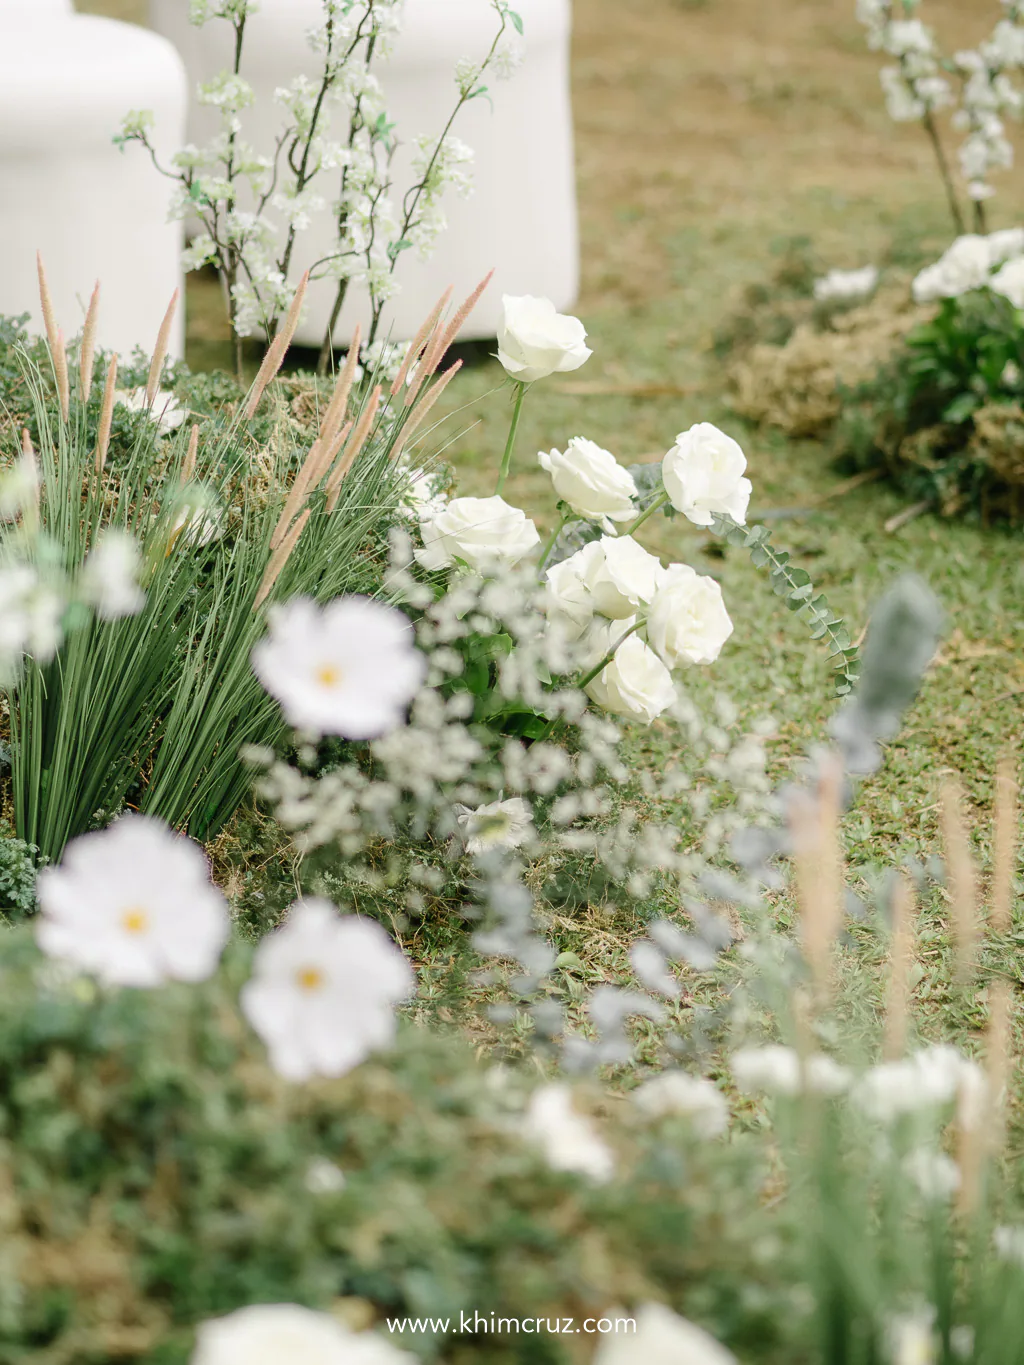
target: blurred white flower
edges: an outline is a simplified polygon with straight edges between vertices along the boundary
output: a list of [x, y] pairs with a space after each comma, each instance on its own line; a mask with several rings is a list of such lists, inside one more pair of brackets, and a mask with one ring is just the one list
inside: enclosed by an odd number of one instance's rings
[[188, 410], [171, 393], [161, 390], [157, 392], [151, 406], [147, 401], [145, 387], [131, 390], [115, 390], [115, 403], [126, 407], [135, 412], [146, 412], [157, 424], [160, 436], [166, 434], [181, 426], [188, 414]]
[[414, 1365], [415, 1357], [397, 1349], [374, 1332], [354, 1332], [332, 1316], [293, 1304], [255, 1304], [237, 1310], [227, 1316], [202, 1323], [198, 1330], [196, 1348], [189, 1365]]
[[534, 524], [521, 509], [513, 507], [497, 495], [488, 498], [464, 497], [454, 499], [436, 514], [421, 515], [420, 529], [424, 547], [415, 551], [417, 560], [429, 571], [451, 566], [457, 559], [463, 561], [471, 569], [483, 572], [517, 564], [539, 544], [540, 537]]
[[989, 286], [994, 292], [1006, 297], [1015, 308], [1024, 310], [1024, 255], [1007, 261], [989, 281]]
[[906, 1175], [924, 1198], [929, 1201], [948, 1201], [960, 1189], [961, 1177], [957, 1163], [944, 1153], [932, 1151], [926, 1148], [918, 1148], [904, 1159], [903, 1168]]
[[634, 479], [612, 454], [586, 438], [573, 437], [563, 453], [553, 448], [550, 452], [540, 452], [538, 457], [541, 467], [550, 474], [556, 494], [575, 512], [584, 517], [605, 523], [633, 519], [636, 514], [635, 499], [638, 493]]
[[745, 1092], [761, 1092], [792, 1097], [805, 1091], [827, 1095], [838, 1095], [849, 1087], [850, 1072], [825, 1054], [815, 1053], [802, 1060], [795, 1050], [781, 1045], [770, 1044], [758, 1047], [752, 1046], [740, 1049], [731, 1056], [730, 1065], [737, 1088]]
[[572, 372], [581, 367], [592, 353], [585, 345], [586, 332], [581, 322], [574, 317], [558, 314], [553, 303], [549, 299], [529, 296], [515, 297], [504, 295], [503, 300], [503, 319], [498, 335], [498, 359], [508, 374], [520, 383], [531, 383], [556, 373]]
[[646, 630], [649, 643], [668, 668], [684, 665], [705, 665], [714, 662], [734, 629], [726, 609], [719, 584], [708, 576], [699, 574], [687, 564], [671, 564], [665, 569], [649, 607]]
[[993, 231], [986, 238], [989, 252], [990, 266], [994, 267], [1014, 257], [1024, 254], [1024, 229], [1020, 227]]
[[558, 566], [558, 582], [564, 596], [571, 597], [570, 576], [575, 577], [593, 603], [593, 610], [613, 620], [621, 620], [632, 616], [652, 599], [664, 573], [660, 560], [646, 550], [630, 536], [605, 536], [588, 543]]
[[529, 804], [520, 796], [497, 801], [472, 809], [462, 805], [455, 805], [456, 815], [468, 854], [481, 854], [497, 849], [510, 849], [520, 847], [529, 837], [533, 830], [532, 813]]
[[343, 1171], [334, 1163], [326, 1159], [317, 1157], [308, 1164], [304, 1180], [304, 1185], [308, 1192], [318, 1195], [325, 1195], [337, 1193], [344, 1189], [347, 1182]]
[[227, 902], [210, 880], [208, 863], [199, 844], [145, 815], [127, 814], [106, 830], [84, 834], [68, 844], [60, 866], [45, 868], [38, 875], [37, 892], [42, 913], [35, 932], [40, 947], [47, 955], [67, 961], [113, 985], [152, 987], [169, 980], [200, 981], [213, 974], [230, 932]]
[[607, 712], [650, 724], [676, 700], [676, 689], [669, 671], [654, 652], [634, 633], [616, 649], [614, 656], [598, 675], [587, 684], [585, 691], [592, 701]]
[[[636, 1332], [618, 1332], [603, 1337], [593, 1360], [593, 1365], [736, 1365], [735, 1357], [717, 1340], [701, 1328], [676, 1314], [666, 1306], [655, 1303], [644, 1304], [635, 1314]], [[605, 1317], [620, 1316], [616, 1313]]]
[[62, 639], [61, 622], [66, 605], [64, 597], [53, 587], [41, 581], [35, 569], [28, 565], [12, 563], [0, 568], [0, 671], [6, 678], [16, 672], [26, 654], [42, 665], [53, 658]]
[[142, 560], [138, 544], [130, 534], [112, 528], [104, 532], [86, 558], [79, 582], [80, 592], [85, 601], [92, 605], [101, 619], [114, 620], [137, 614], [145, 604], [146, 597], [139, 584]]
[[996, 1226], [993, 1232], [993, 1247], [1000, 1258], [1017, 1263], [1020, 1267], [1024, 1267], [1024, 1226], [1007, 1226]]
[[916, 1311], [892, 1316], [887, 1325], [889, 1365], [934, 1365], [938, 1357], [936, 1337], [934, 1329], [935, 1314], [930, 1305]]
[[38, 502], [39, 493], [38, 470], [34, 455], [23, 453], [0, 473], [0, 521], [15, 521]]
[[303, 1081], [315, 1075], [340, 1076], [352, 1069], [374, 1050], [390, 1043], [395, 1033], [395, 1006], [411, 994], [415, 980], [407, 959], [378, 922], [355, 916], [339, 916], [332, 904], [318, 898], [296, 902], [283, 925], [264, 938], [255, 952], [252, 977], [241, 990], [241, 1011], [268, 1048], [272, 1067], [288, 1080]]
[[931, 54], [933, 42], [930, 32], [919, 19], [907, 19], [905, 20], [894, 20], [887, 24], [883, 44], [886, 51], [895, 56], [903, 56], [911, 54]]
[[969, 291], [984, 286], [988, 281], [991, 262], [991, 249], [985, 237], [977, 234], [966, 234], [958, 237], [937, 262], [918, 273], [912, 284], [913, 299], [919, 303], [931, 302], [944, 298], [958, 297]]
[[727, 514], [740, 524], [745, 523], [752, 485], [744, 475], [746, 459], [739, 444], [712, 424], [706, 422], [697, 424], [677, 436], [675, 444], [664, 457], [662, 467], [664, 486], [674, 507], [696, 525], [710, 526], [715, 513]]
[[813, 288], [814, 298], [819, 301], [851, 302], [865, 299], [873, 293], [878, 283], [879, 271], [877, 267], [869, 265], [858, 269], [846, 270], [835, 269], [815, 281]]
[[904, 1115], [957, 1102], [960, 1121], [965, 1127], [973, 1127], [980, 1121], [985, 1109], [986, 1084], [984, 1074], [978, 1066], [949, 1045], [934, 1045], [917, 1051], [898, 1061], [881, 1063], [867, 1071], [854, 1088], [852, 1098], [868, 1115], [882, 1122], [893, 1122]]
[[307, 598], [297, 598], [270, 610], [268, 636], [253, 649], [253, 668], [266, 690], [279, 701], [287, 721], [296, 728], [318, 735], [340, 735], [353, 740], [376, 738], [401, 725], [406, 708], [422, 682], [426, 667], [425, 657], [416, 649], [411, 623], [400, 611], [364, 597], [342, 596], [322, 607]]
[[630, 1093], [630, 1099], [641, 1112], [653, 1118], [677, 1115], [688, 1117], [697, 1135], [708, 1139], [721, 1135], [729, 1128], [729, 1109], [725, 1097], [715, 1084], [704, 1077], [693, 1077], [680, 1070], [668, 1070], [645, 1081]]
[[523, 1132], [528, 1141], [540, 1147], [551, 1169], [580, 1173], [600, 1183], [610, 1179], [614, 1171], [614, 1156], [588, 1120], [573, 1109], [571, 1088], [559, 1082], [540, 1086], [531, 1096], [523, 1122]]
[[431, 520], [441, 514], [448, 505], [449, 499], [446, 493], [438, 491], [439, 475], [438, 471], [414, 466], [407, 460], [403, 460], [399, 466], [406, 475], [406, 481], [401, 494], [402, 502], [411, 517], [418, 521]]

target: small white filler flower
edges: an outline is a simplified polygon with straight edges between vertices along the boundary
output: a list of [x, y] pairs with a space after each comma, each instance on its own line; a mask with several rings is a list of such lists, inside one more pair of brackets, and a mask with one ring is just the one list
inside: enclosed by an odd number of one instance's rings
[[208, 978], [215, 970], [231, 926], [226, 900], [210, 881], [208, 863], [199, 845], [146, 815], [127, 814], [105, 830], [86, 834], [70, 842], [60, 865], [40, 871], [36, 890], [42, 912], [35, 933], [42, 952], [70, 963], [112, 985], [153, 987], [169, 980], [195, 982]]

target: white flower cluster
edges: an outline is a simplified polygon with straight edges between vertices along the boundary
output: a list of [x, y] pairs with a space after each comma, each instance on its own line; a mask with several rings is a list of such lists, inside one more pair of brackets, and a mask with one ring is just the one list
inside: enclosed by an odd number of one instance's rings
[[1024, 227], [996, 231], [987, 235], [967, 234], [958, 237], [938, 261], [922, 270], [913, 280], [912, 291], [915, 302], [923, 303], [948, 298], [957, 298], [970, 291], [986, 287], [1004, 296], [1017, 308], [1024, 308]]
[[[36, 886], [41, 912], [35, 937], [46, 955], [95, 976], [107, 986], [151, 988], [169, 981], [200, 982], [214, 974], [231, 928], [225, 897], [210, 881], [208, 864], [200, 846], [147, 816], [127, 814], [105, 830], [78, 837], [69, 844], [60, 866], [42, 869]], [[339, 916], [331, 904], [313, 900], [293, 905], [283, 926], [264, 938], [255, 955], [252, 977], [242, 990], [241, 1009], [268, 1049], [272, 1066], [290, 1080], [342, 1075], [393, 1038], [395, 1006], [413, 992], [414, 976], [405, 957], [377, 922]]]
[[879, 74], [890, 117], [895, 121], [916, 121], [952, 102], [952, 93], [949, 82], [942, 73], [932, 32], [919, 19], [895, 16], [893, 0], [857, 0], [857, 17], [867, 30], [868, 44], [874, 50], [880, 50], [897, 59], [896, 64], [884, 67]]
[[876, 266], [869, 265], [861, 268], [849, 270], [834, 269], [824, 276], [816, 280], [813, 287], [813, 296], [818, 302], [835, 303], [851, 303], [863, 301], [869, 297], [877, 287], [880, 272]]

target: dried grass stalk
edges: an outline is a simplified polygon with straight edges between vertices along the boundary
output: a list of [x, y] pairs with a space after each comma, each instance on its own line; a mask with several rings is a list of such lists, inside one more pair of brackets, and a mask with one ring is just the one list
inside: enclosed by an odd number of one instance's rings
[[301, 278], [283, 323], [267, 350], [253, 386], [244, 414], [245, 420], [251, 420], [267, 386], [280, 369], [298, 324], [309, 279], [308, 269]]
[[284, 568], [310, 516], [310, 509], [306, 508], [296, 521], [269, 561], [254, 604], [254, 610], [258, 609], [266, 599]]
[[432, 335], [437, 324], [452, 295], [452, 289], [450, 285], [421, 325], [407, 350], [389, 393], [393, 397], [398, 395], [410, 370], [421, 354], [428, 338]]
[[892, 903], [892, 928], [889, 976], [884, 1027], [883, 1054], [886, 1060], [897, 1060], [903, 1056], [906, 1046], [911, 997], [910, 972], [914, 959], [916, 897], [912, 881], [904, 873], [897, 880]]
[[997, 768], [996, 779], [993, 846], [993, 875], [991, 893], [991, 926], [997, 933], [1009, 933], [1012, 926], [1013, 881], [1016, 857], [1017, 817], [1017, 800], [1016, 759], [1009, 752], [1001, 759]]
[[91, 392], [95, 353], [95, 336], [97, 323], [100, 292], [100, 285], [97, 280], [90, 299], [83, 330], [79, 364], [80, 390], [83, 403], [87, 403]]
[[971, 852], [969, 835], [963, 816], [961, 790], [958, 783], [949, 780], [943, 785], [940, 795], [940, 820], [945, 850], [956, 959], [955, 978], [958, 985], [966, 986], [973, 975], [979, 929], [977, 908], [979, 904], [976, 872]]
[[311, 447], [302, 465], [297, 473], [269, 543], [272, 550], [276, 550], [286, 538], [292, 522], [299, 510], [312, 483], [312, 474], [321, 462], [321, 443], [318, 438]]
[[175, 289], [159, 329], [149, 371], [145, 390], [147, 407], [152, 407], [158, 393], [164, 362], [168, 353], [170, 335], [179, 299], [179, 289]]
[[182, 468], [182, 483], [187, 483], [193, 476], [196, 468], [199, 434], [198, 424], [192, 423], [186, 455]]
[[834, 941], [841, 925], [843, 876], [839, 831], [840, 796], [842, 773], [837, 759], [832, 759], [824, 767], [816, 798], [804, 796], [794, 802], [791, 814], [798, 909], [802, 941], [819, 1005], [825, 1004], [831, 995], [832, 955]]
[[492, 268], [467, 297], [449, 322], [439, 342], [437, 359], [435, 369], [457, 337], [463, 326], [496, 272]]
[[330, 444], [325, 446], [322, 440], [317, 443], [322, 447], [316, 463], [311, 472], [309, 486], [314, 489], [327, 474], [352, 429], [354, 423], [350, 420], [334, 436]]
[[69, 417], [70, 403], [70, 391], [66, 349], [62, 330], [58, 327], [56, 335], [56, 344], [52, 352], [53, 363], [59, 398], [63, 418], [66, 423]]
[[118, 373], [118, 362], [116, 354], [111, 357], [108, 365], [98, 427], [95, 460], [95, 467], [97, 475], [101, 474], [104, 468], [109, 444]]
[[58, 330], [41, 253], [37, 251], [37, 270], [41, 307], [48, 344], [52, 354], [56, 351]]
[[390, 458], [394, 461], [399, 458], [410, 438], [421, 424], [452, 379], [461, 368], [463, 363], [461, 358], [449, 368], [422, 397], [410, 414], [398, 436], [392, 449]]
[[361, 328], [357, 322], [353, 333], [344, 365], [339, 373], [335, 388], [321, 423], [320, 438], [324, 447], [331, 446], [345, 419], [349, 397], [353, 384], [359, 357], [361, 338]]
[[979, 1206], [986, 1162], [999, 1154], [1005, 1140], [1005, 1098], [1012, 1079], [1014, 1064], [1012, 1048], [1012, 995], [1009, 983], [1000, 977], [989, 984], [989, 1021], [986, 1037], [984, 1096], [979, 1110], [976, 1097], [961, 1092], [958, 1117], [958, 1162], [960, 1177], [958, 1208], [963, 1215], [972, 1215]]
[[335, 510], [340, 494], [341, 483], [366, 443], [377, 415], [382, 393], [381, 386], [377, 385], [374, 390], [352, 433], [348, 447], [330, 475], [326, 486], [327, 492], [326, 511], [331, 514]]

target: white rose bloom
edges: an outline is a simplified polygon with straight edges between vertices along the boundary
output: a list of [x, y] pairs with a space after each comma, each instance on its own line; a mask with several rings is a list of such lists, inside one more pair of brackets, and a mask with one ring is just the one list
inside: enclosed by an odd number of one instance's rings
[[264, 938], [255, 952], [253, 974], [239, 996], [242, 1012], [268, 1048], [272, 1067], [288, 1080], [303, 1081], [315, 1075], [341, 1076], [360, 1063], [374, 1050], [391, 1043], [395, 1030], [394, 1007], [412, 993], [415, 978], [406, 958], [378, 922], [352, 915], [341, 917], [330, 903], [317, 898], [295, 903], [284, 925]]
[[522, 797], [515, 797], [502, 801], [497, 801], [472, 809], [461, 804], [455, 807], [457, 820], [462, 832], [468, 854], [478, 854], [497, 849], [510, 849], [519, 847], [526, 841], [533, 829], [531, 808]]
[[921, 303], [955, 297], [988, 284], [991, 261], [991, 248], [987, 239], [979, 234], [965, 234], [955, 240], [938, 262], [920, 272], [913, 281], [912, 292], [915, 301]]
[[586, 687], [587, 696], [604, 710], [623, 717], [651, 723], [676, 700], [676, 689], [669, 671], [657, 656], [635, 633], [630, 636], [618, 647], [612, 660]]
[[726, 608], [719, 583], [685, 564], [671, 564], [666, 569], [649, 607], [646, 630], [648, 642], [666, 665], [671, 669], [682, 665], [706, 665], [714, 662], [734, 629]]
[[677, 436], [675, 444], [664, 457], [662, 466], [664, 486], [674, 507], [696, 525], [711, 526], [714, 512], [728, 515], [741, 524], [745, 523], [752, 485], [744, 475], [746, 459], [739, 443], [709, 423], [699, 423]]
[[199, 845], [145, 815], [128, 814], [103, 831], [91, 832], [69, 842], [59, 866], [44, 868], [38, 875], [37, 892], [42, 913], [36, 928], [37, 941], [44, 954], [70, 963], [112, 985], [152, 987], [169, 980], [196, 982], [208, 978], [215, 970], [231, 927], [226, 900], [210, 881], [208, 863]]
[[612, 619], [623, 619], [634, 615], [639, 607], [647, 604], [653, 598], [664, 572], [661, 561], [628, 536], [605, 536], [584, 546], [561, 565], [564, 575], [574, 574], [592, 599], [595, 611]]
[[563, 1084], [553, 1083], [539, 1087], [532, 1095], [523, 1122], [523, 1132], [528, 1141], [540, 1147], [551, 1169], [579, 1173], [599, 1182], [607, 1181], [614, 1173], [614, 1157], [588, 1120], [574, 1111], [570, 1087]]
[[592, 353], [585, 345], [586, 331], [578, 319], [557, 313], [554, 304], [548, 299], [529, 296], [515, 297], [504, 295], [503, 300], [503, 319], [498, 336], [498, 359], [508, 374], [520, 383], [531, 383], [557, 373], [571, 372], [581, 367]]
[[860, 269], [844, 270], [836, 269], [815, 281], [813, 289], [814, 298], [819, 301], [852, 301], [866, 299], [876, 288], [879, 277], [879, 269], [871, 264]]
[[83, 598], [93, 606], [101, 619], [114, 620], [137, 614], [143, 608], [146, 599], [138, 581], [142, 565], [141, 555], [136, 541], [131, 535], [111, 528], [103, 534], [88, 555], [84, 563], [79, 585]]
[[737, 1089], [746, 1092], [762, 1092], [793, 1097], [805, 1090], [814, 1093], [833, 1095], [841, 1093], [849, 1086], [849, 1072], [824, 1054], [813, 1054], [802, 1061], [792, 1048], [771, 1044], [759, 1047], [753, 1046], [740, 1049], [729, 1060]]
[[725, 1133], [729, 1124], [729, 1109], [725, 1097], [715, 1084], [704, 1077], [693, 1077], [680, 1070], [668, 1070], [644, 1082], [630, 1093], [631, 1100], [642, 1113], [653, 1118], [679, 1115], [689, 1118], [694, 1130], [699, 1136], [710, 1139]]
[[415, 1357], [398, 1350], [381, 1336], [372, 1332], [354, 1332], [330, 1315], [293, 1304], [255, 1304], [201, 1324], [197, 1334], [197, 1345], [189, 1365], [415, 1365]]
[[1013, 257], [1020, 256], [1024, 251], [1024, 228], [1017, 228], [997, 230], [989, 234], [986, 239], [988, 245], [990, 266], [994, 267]]
[[995, 292], [1007, 298], [1016, 309], [1024, 309], [1024, 255], [1006, 262], [989, 281], [989, 287]]
[[470, 569], [483, 572], [517, 564], [539, 544], [540, 538], [534, 524], [521, 509], [513, 507], [496, 495], [488, 498], [462, 497], [454, 499], [440, 512], [421, 518], [420, 530], [424, 545], [415, 552], [417, 560], [428, 570], [436, 570], [451, 566], [457, 558], [467, 564]]
[[537, 456], [542, 468], [551, 475], [556, 494], [575, 512], [584, 517], [602, 522], [632, 520], [636, 514], [634, 502], [638, 491], [633, 477], [622, 467], [611, 453], [586, 438], [573, 437], [563, 453], [555, 449]]
[[547, 587], [545, 605], [547, 618], [570, 642], [580, 639], [593, 619], [595, 611], [594, 599], [580, 576], [576, 555], [546, 570]]
[[426, 658], [416, 649], [411, 624], [400, 611], [361, 596], [341, 596], [323, 607], [304, 597], [273, 608], [269, 615], [269, 635], [253, 649], [252, 666], [265, 689], [278, 700], [290, 725], [317, 735], [339, 735], [355, 740], [380, 737], [402, 724], [405, 709], [421, 684], [426, 668]]
[[[735, 1357], [706, 1331], [676, 1314], [666, 1306], [648, 1302], [635, 1313], [636, 1332], [617, 1332], [603, 1337], [593, 1360], [593, 1365], [736, 1365]], [[604, 1317], [627, 1316], [615, 1312]]]
[[157, 424], [160, 436], [166, 434], [181, 426], [188, 414], [188, 410], [181, 405], [173, 394], [162, 390], [157, 392], [151, 406], [147, 401], [145, 387], [132, 390], [115, 390], [115, 404], [127, 407], [133, 411], [147, 412]]

